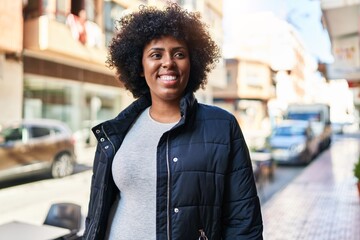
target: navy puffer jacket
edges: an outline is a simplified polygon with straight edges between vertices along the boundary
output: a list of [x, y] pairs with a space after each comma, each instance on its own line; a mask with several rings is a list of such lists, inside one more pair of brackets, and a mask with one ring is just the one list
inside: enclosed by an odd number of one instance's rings
[[[156, 240], [195, 240], [204, 235], [210, 240], [262, 239], [262, 220], [260, 206], [253, 175], [251, 162], [247, 146], [237, 121], [233, 115], [219, 108], [198, 103], [192, 93], [188, 94], [181, 101], [181, 119], [177, 125], [163, 135], [158, 143], [157, 154], [157, 173]], [[91, 193], [84, 239], [88, 240], [97, 239], [104, 239], [108, 217], [111, 206], [119, 192], [112, 179], [111, 166], [114, 155], [119, 148], [129, 128], [143, 110], [151, 104], [151, 99], [147, 97], [142, 97], [129, 106], [114, 119], [103, 123], [93, 128], [98, 142], [93, 169]]]

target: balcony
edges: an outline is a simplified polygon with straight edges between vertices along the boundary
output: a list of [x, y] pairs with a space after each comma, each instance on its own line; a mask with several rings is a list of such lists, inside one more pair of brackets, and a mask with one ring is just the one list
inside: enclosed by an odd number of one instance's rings
[[235, 59], [227, 59], [228, 82], [227, 87], [222, 89], [218, 88], [214, 89], [214, 97], [220, 99], [251, 99], [268, 100], [275, 97], [275, 89], [272, 84], [271, 77], [271, 71], [269, 65], [261, 62], [252, 61], [241, 59], [243, 60]]
[[332, 47], [332, 51], [335, 61], [326, 68], [327, 77], [330, 79], [347, 79], [353, 81], [359, 81], [360, 77], [359, 36], [360, 0], [322, 0], [322, 7], [328, 30], [331, 37]]
[[67, 25], [56, 21], [46, 16], [41, 16], [41, 17], [25, 21], [24, 26], [24, 45], [25, 51], [30, 52], [34, 55], [42, 56], [44, 58], [60, 58], [63, 62], [67, 60], [69, 64], [75, 61], [86, 68], [96, 67], [105, 70], [105, 63], [107, 55], [105, 48], [101, 49], [84, 45], [72, 37], [70, 29]]

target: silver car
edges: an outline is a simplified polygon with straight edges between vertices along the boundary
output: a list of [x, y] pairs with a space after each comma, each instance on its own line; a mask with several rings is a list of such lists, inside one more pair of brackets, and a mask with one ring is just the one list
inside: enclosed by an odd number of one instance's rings
[[313, 160], [315, 156], [319, 153], [320, 137], [314, 134], [311, 127], [310, 122], [306, 121], [294, 120], [284, 120], [274, 128], [271, 135], [268, 139], [268, 144], [270, 148], [271, 152], [271, 156], [276, 163], [291, 164], [306, 164]]
[[25, 120], [18, 122], [3, 127], [0, 132], [0, 180], [4, 180], [13, 179], [18, 177], [46, 171], [54, 178], [64, 177], [73, 173], [76, 160], [74, 149], [74, 140], [71, 132], [67, 125], [59, 121], [53, 120], [37, 119], [39, 120]]

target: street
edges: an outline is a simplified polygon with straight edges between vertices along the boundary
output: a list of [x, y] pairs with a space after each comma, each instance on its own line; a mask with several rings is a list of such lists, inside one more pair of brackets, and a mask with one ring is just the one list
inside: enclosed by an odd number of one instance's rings
[[[27, 222], [35, 224], [42, 224], [49, 208], [52, 203], [59, 202], [72, 202], [81, 205], [83, 215], [86, 215], [90, 186], [92, 153], [93, 149], [90, 149], [86, 152], [78, 153], [80, 159], [80, 163], [76, 174], [62, 179], [47, 179], [42, 176], [15, 181], [11, 182], [15, 185], [11, 186], [9, 183], [0, 189], [0, 224], [15, 220]], [[264, 203], [274, 194], [302, 171], [304, 167], [282, 167], [278, 166], [275, 174], [274, 181], [265, 183], [259, 190], [259, 195], [262, 203]], [[86, 160], [84, 155], [87, 153]]]
[[274, 194], [283, 188], [291, 181], [295, 178], [303, 171], [306, 166], [276, 166], [275, 175], [274, 173], [274, 177], [273, 181], [267, 180], [261, 184], [263, 185], [258, 185], [258, 193], [260, 200], [262, 204], [266, 203]]
[[264, 227], [264, 239], [268, 240], [289, 239], [310, 239], [323, 240], [336, 239], [359, 240], [360, 232], [360, 219], [359, 196], [356, 185], [356, 179], [353, 173], [354, 163], [359, 159], [359, 134], [354, 134], [333, 139], [330, 149], [325, 151], [317, 157], [315, 161], [310, 164], [294, 179], [283, 189], [275, 194], [266, 203], [262, 205], [262, 211]]
[[42, 224], [50, 207], [51, 203], [62, 202], [72, 202], [81, 205], [83, 212], [87, 209], [87, 203], [89, 195], [89, 188], [91, 176], [91, 171], [85, 171], [62, 179], [53, 179], [37, 181], [3, 189], [0, 190], [0, 224], [15, 220], [38, 224]]
[[[82, 208], [83, 217], [86, 214], [89, 194], [91, 174], [91, 166], [93, 149], [88, 149], [87, 151], [78, 153], [80, 161], [77, 173], [62, 179], [51, 179], [35, 178], [36, 181], [26, 181], [21, 184], [17, 182], [15, 186], [7, 186], [0, 188], [0, 224], [16, 220], [36, 224], [42, 224], [49, 208], [52, 203], [61, 202], [71, 202], [79, 204]], [[260, 198], [263, 205], [275, 194], [284, 187], [304, 170], [307, 166], [277, 166], [275, 173], [274, 180], [266, 182], [262, 187], [258, 189]]]
[[[290, 182], [298, 176], [307, 166], [276, 166], [276, 168], [273, 181], [267, 180], [260, 185], [258, 185], [258, 192], [261, 203], [264, 204], [277, 192], [282, 189]], [[359, 137], [353, 134], [344, 134], [342, 135], [333, 135], [332, 138], [333, 143], [337, 141], [343, 141], [350, 138]], [[320, 157], [321, 153], [320, 155], [317, 157]], [[313, 160], [316, 161], [316, 159]]]
[[42, 224], [52, 203], [61, 202], [71, 202], [81, 205], [83, 217], [86, 213], [90, 188], [91, 170], [91, 165], [93, 157], [94, 148], [81, 148], [77, 150], [78, 161], [78, 165], [75, 170], [75, 174], [61, 179], [49, 179], [41, 175], [31, 178], [26, 178], [10, 182], [6, 182], [5, 184], [0, 184], [0, 224], [16, 220], [36, 224]]

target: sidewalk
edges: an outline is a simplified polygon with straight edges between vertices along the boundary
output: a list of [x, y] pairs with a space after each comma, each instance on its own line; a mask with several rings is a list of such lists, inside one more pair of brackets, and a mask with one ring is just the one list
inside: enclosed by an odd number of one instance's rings
[[330, 149], [325, 151], [313, 162], [296, 178], [282, 190], [274, 195], [271, 199], [262, 206], [262, 210], [264, 226], [264, 240], [301, 240], [360, 240], [360, 197], [357, 192], [356, 181], [352, 171], [354, 163], [359, 155], [360, 149], [360, 139], [351, 138], [334, 141]]
[[76, 160], [78, 164], [86, 165], [92, 167], [95, 153], [96, 149], [96, 146], [89, 146], [77, 145], [75, 149], [77, 160]]

